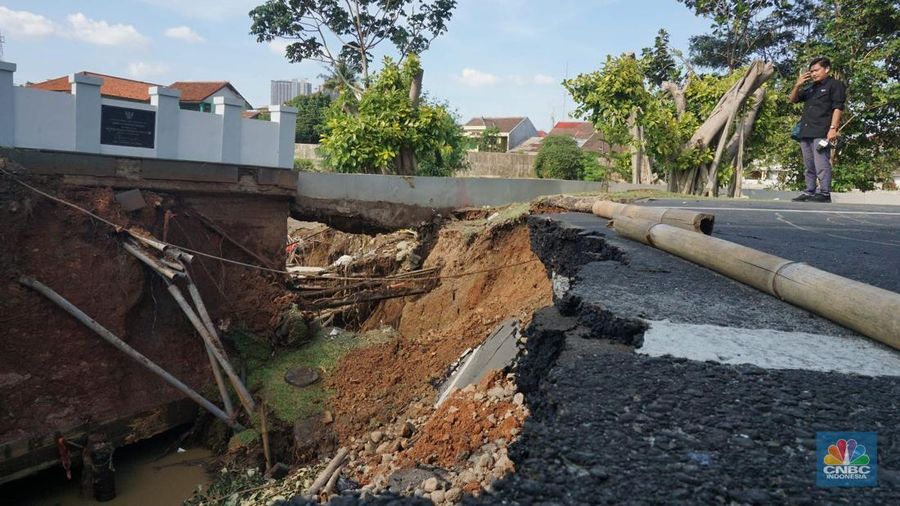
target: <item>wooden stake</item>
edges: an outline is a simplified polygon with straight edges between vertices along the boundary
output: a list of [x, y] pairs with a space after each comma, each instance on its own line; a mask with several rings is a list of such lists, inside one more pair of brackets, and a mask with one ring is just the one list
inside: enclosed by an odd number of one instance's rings
[[265, 403], [260, 403], [260, 407], [259, 411], [260, 415], [261, 431], [261, 436], [263, 445], [264, 455], [266, 466], [266, 475], [268, 476], [272, 468], [267, 419], [267, 412]]
[[303, 495], [313, 499], [332, 476], [341, 465], [349, 452], [348, 448], [342, 447], [338, 451], [334, 458], [330, 461], [328, 465], [319, 475], [307, 491]]

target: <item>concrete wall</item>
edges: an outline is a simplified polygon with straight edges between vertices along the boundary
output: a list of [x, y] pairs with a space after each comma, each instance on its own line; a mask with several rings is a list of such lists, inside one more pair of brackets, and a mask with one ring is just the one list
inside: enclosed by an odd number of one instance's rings
[[[294, 139], [296, 124], [296, 109], [283, 106], [271, 106], [271, 123], [241, 118], [244, 101], [233, 97], [215, 97], [215, 114], [182, 110], [178, 107], [179, 91], [160, 87], [150, 87], [151, 103], [147, 104], [100, 98], [101, 78], [83, 75], [71, 75], [72, 94], [13, 86], [13, 75], [17, 65], [0, 61], [0, 147], [42, 149], [123, 156], [240, 164], [258, 166], [289, 168], [293, 166]], [[155, 114], [155, 128], [152, 147], [134, 147], [101, 143], [101, 108], [105, 104], [129, 109], [151, 111]]]
[[501, 153], [479, 152], [467, 152], [467, 158], [469, 169], [459, 172], [457, 176], [468, 177], [476, 176], [510, 178], [536, 178], [533, 166], [536, 155], [523, 153]]
[[467, 207], [495, 206], [518, 202], [527, 202], [539, 196], [566, 193], [601, 191], [601, 184], [594, 182], [541, 179], [457, 178], [326, 173], [306, 173], [298, 174], [297, 187], [298, 199], [306, 198], [328, 200], [352, 200], [374, 202], [385, 202], [439, 209], [453, 209]]

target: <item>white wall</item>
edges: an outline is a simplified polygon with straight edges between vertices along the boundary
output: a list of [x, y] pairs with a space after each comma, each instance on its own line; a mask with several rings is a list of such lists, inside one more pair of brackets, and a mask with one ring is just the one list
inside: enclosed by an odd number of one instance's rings
[[15, 123], [13, 140], [17, 147], [71, 151], [75, 149], [75, 97], [65, 93], [59, 93], [20, 87], [16, 87], [14, 94], [14, 111]]
[[[216, 114], [178, 109], [179, 91], [154, 86], [148, 90], [151, 96], [151, 104], [100, 98], [101, 78], [77, 74], [70, 76], [73, 94], [13, 86], [13, 77], [17, 65], [0, 61], [0, 146], [96, 153], [109, 155], [235, 163], [271, 167], [292, 168], [297, 109], [281, 106], [271, 106], [272, 122], [241, 119], [242, 101], [230, 90], [223, 90], [225, 97], [216, 99]], [[101, 105], [108, 105], [155, 112], [154, 148], [146, 148], [101, 144]]]
[[241, 155], [242, 163], [252, 165], [272, 166], [278, 164], [278, 135], [279, 131], [278, 124], [267, 121], [248, 119], [241, 119], [241, 135], [244, 143]]
[[179, 110], [180, 118], [178, 142], [178, 159], [202, 161], [220, 161], [222, 148], [222, 121], [219, 116], [208, 113], [186, 110]]

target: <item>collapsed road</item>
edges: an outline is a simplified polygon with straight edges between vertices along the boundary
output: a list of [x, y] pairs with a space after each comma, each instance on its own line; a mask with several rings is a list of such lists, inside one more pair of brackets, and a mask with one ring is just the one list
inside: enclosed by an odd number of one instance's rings
[[[698, 266], [645, 245], [623, 239], [606, 227], [608, 221], [589, 214], [568, 213], [529, 217], [533, 247], [555, 277], [556, 298], [555, 306], [538, 312], [527, 331], [529, 353], [520, 366], [518, 383], [533, 414], [508, 452], [517, 465], [515, 474], [494, 483], [493, 491], [472, 502], [494, 504], [700, 503], [747, 504], [790, 503], [896, 504], [900, 499], [900, 354], [840, 326]], [[760, 211], [746, 221], [725, 212], [717, 213], [723, 236], [740, 243], [740, 237], [765, 251], [767, 245], [782, 255], [815, 264], [825, 258], [839, 263], [841, 274], [896, 289], [896, 247], [900, 234], [898, 223], [863, 215], [877, 231], [877, 243], [858, 236], [820, 253], [838, 238], [805, 225], [818, 240], [784, 241], [784, 230], [766, 233]], [[843, 489], [816, 487], [817, 433], [827, 431], [877, 432], [878, 487]], [[634, 352], [650, 346], [655, 322], [664, 322], [663, 338], [679, 330], [696, 338], [699, 326], [715, 326], [705, 342], [694, 343], [698, 351], [722, 350], [722, 356], [695, 358], [687, 349], [680, 358], [669, 354], [677, 345], [654, 357]], [[753, 341], [773, 337], [784, 340], [816, 337], [825, 342], [819, 350], [794, 343], [793, 361], [777, 364], [766, 363], [764, 355], [786, 354]], [[844, 367], [860, 346], [881, 362], [881, 368], [858, 370]], [[859, 248], [869, 249], [883, 248], [859, 271], [852, 268]], [[746, 346], [736, 352], [722, 346], [728, 333], [744, 333]], [[757, 226], [756, 237], [746, 237], [750, 225]]]

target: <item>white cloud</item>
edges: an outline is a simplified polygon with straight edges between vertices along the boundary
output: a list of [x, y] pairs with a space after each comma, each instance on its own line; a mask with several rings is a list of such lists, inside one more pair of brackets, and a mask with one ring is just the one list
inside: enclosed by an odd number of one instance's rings
[[556, 79], [550, 76], [538, 73], [533, 77], [533, 82], [538, 85], [549, 85], [554, 84], [558, 81]]
[[145, 3], [171, 10], [188, 17], [217, 21], [232, 17], [246, 17], [251, 9], [265, 2], [261, 0], [141, 0]]
[[268, 42], [268, 46], [271, 51], [276, 54], [283, 57], [285, 56], [287, 47], [292, 43], [291, 41], [279, 39], [275, 39]]
[[169, 68], [165, 64], [157, 63], [135, 62], [128, 65], [128, 74], [132, 77], [140, 79], [145, 79], [156, 76], [162, 75], [168, 72]]
[[102, 20], [98, 21], [88, 18], [83, 13], [77, 13], [66, 16], [71, 30], [68, 35], [82, 41], [98, 45], [143, 45], [148, 42], [148, 38], [138, 32], [134, 26], [123, 24], [110, 24]]
[[501, 81], [501, 78], [495, 75], [469, 68], [465, 68], [462, 72], [461, 76], [454, 76], [454, 79], [466, 86], [474, 87], [489, 86], [497, 84]]
[[0, 5], [0, 31], [7, 35], [16, 36], [30, 36], [39, 37], [51, 35], [57, 32], [58, 28], [52, 21], [41, 15], [32, 13], [27, 11], [15, 11]]
[[165, 30], [164, 35], [167, 37], [193, 43], [205, 42], [205, 39], [188, 26], [177, 26]]

